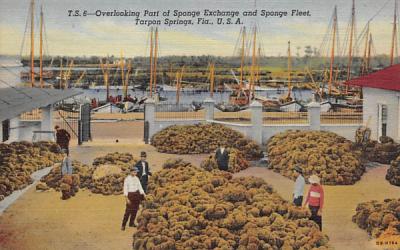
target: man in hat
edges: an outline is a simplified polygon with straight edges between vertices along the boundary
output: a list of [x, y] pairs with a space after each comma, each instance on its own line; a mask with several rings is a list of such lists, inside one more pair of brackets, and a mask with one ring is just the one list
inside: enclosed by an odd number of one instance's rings
[[314, 175], [310, 176], [309, 181], [311, 185], [309, 190], [307, 196], [304, 206], [304, 208], [307, 204], [309, 204], [309, 208], [311, 212], [311, 216], [310, 219], [314, 221], [319, 227], [321, 231], [322, 229], [322, 211], [324, 203], [324, 191], [322, 187], [322, 185], [320, 185], [320, 180], [318, 176]]
[[143, 188], [146, 193], [147, 193], [148, 176], [151, 176], [152, 174], [150, 171], [148, 162], [146, 160], [147, 155], [146, 152], [141, 152], [140, 157], [141, 155], [141, 160], [134, 166], [139, 170], [138, 174], [138, 178], [139, 178]]
[[303, 176], [303, 171], [301, 167], [297, 166], [295, 166], [294, 171], [295, 177], [296, 175], [296, 180], [295, 182], [293, 196], [294, 200], [293, 201], [294, 205], [300, 207], [302, 206], [304, 189], [305, 185], [305, 180]]
[[68, 155], [69, 153], [69, 142], [71, 138], [71, 136], [65, 129], [61, 129], [58, 125], [55, 126], [56, 134], [56, 142], [60, 147], [61, 149], [65, 149], [67, 153]]
[[215, 157], [219, 170], [227, 171], [228, 170], [229, 160], [229, 153], [225, 146], [221, 143], [219, 143], [218, 147], [215, 154]]
[[139, 169], [135, 167], [132, 167], [128, 176], [124, 180], [123, 191], [126, 201], [126, 207], [122, 223], [121, 230], [125, 231], [126, 224], [129, 218], [129, 227], [134, 227], [136, 226], [134, 222], [136, 217], [137, 212], [141, 201], [145, 197], [145, 193], [143, 189], [139, 179], [137, 176]]

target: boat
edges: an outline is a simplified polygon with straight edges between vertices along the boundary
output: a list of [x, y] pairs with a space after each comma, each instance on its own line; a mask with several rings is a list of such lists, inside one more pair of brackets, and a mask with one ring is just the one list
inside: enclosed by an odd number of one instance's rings
[[223, 112], [236, 112], [248, 109], [249, 108], [248, 104], [247, 106], [231, 104], [223, 103], [217, 103], [214, 107]]
[[291, 52], [290, 41], [288, 41], [288, 69], [287, 92], [278, 98], [266, 98], [259, 96], [255, 96], [255, 100], [259, 101], [263, 106], [263, 111], [268, 112], [277, 112], [292, 111], [301, 112], [307, 109], [303, 105], [292, 96], [292, 90], [293, 90], [291, 78]]

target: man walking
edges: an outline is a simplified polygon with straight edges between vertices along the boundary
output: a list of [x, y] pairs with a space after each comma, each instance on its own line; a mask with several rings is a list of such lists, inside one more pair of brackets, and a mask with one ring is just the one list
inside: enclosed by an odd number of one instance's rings
[[304, 208], [307, 204], [309, 204], [309, 208], [311, 212], [311, 216], [310, 219], [317, 223], [321, 231], [322, 229], [322, 212], [324, 201], [324, 191], [322, 187], [322, 185], [320, 185], [320, 180], [318, 176], [314, 175], [312, 175], [309, 179], [309, 181], [311, 185], [309, 190], [307, 196], [304, 206]]
[[295, 166], [294, 171], [296, 178], [293, 195], [294, 200], [293, 201], [294, 205], [300, 207], [302, 206], [304, 189], [305, 185], [305, 180], [303, 176], [303, 171], [301, 167], [297, 166]]
[[219, 170], [227, 171], [228, 170], [229, 160], [229, 153], [227, 149], [221, 144], [219, 144], [215, 154], [215, 159], [216, 159]]
[[139, 179], [137, 176], [139, 169], [135, 167], [132, 167], [130, 173], [124, 180], [123, 191], [126, 201], [126, 207], [122, 223], [121, 230], [125, 230], [126, 225], [129, 218], [129, 227], [136, 227], [135, 223], [134, 223], [136, 216], [141, 200], [143, 200], [145, 196], [145, 193], [143, 189]]
[[141, 152], [141, 160], [134, 166], [139, 170], [138, 175], [138, 177], [140, 180], [142, 186], [145, 193], [147, 193], [147, 191], [148, 177], [152, 175], [152, 174], [150, 171], [148, 162], [146, 160], [147, 156], [146, 152]]
[[61, 149], [65, 149], [67, 153], [68, 155], [69, 153], [69, 142], [71, 138], [71, 136], [65, 129], [61, 129], [58, 125], [55, 126], [56, 134], [56, 142], [60, 147]]

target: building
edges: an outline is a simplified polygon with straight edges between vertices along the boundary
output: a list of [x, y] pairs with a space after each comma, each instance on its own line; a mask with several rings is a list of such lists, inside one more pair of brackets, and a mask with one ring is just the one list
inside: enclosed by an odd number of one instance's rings
[[35, 88], [0, 88], [0, 122], [1, 126], [0, 135], [0, 142], [26, 141], [43, 140], [51, 140], [54, 138], [53, 117], [53, 110], [54, 104], [66, 99], [79, 95], [81, 92], [74, 90], [63, 90]]
[[400, 64], [397, 64], [365, 76], [353, 79], [346, 83], [350, 85], [363, 87], [363, 121], [371, 130], [371, 138], [377, 140], [381, 136], [388, 136], [392, 138], [396, 141], [400, 142]]

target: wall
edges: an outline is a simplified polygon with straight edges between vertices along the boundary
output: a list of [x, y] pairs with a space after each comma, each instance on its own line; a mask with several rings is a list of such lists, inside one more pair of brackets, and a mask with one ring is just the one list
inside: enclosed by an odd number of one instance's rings
[[180, 121], [174, 120], [164, 120], [166, 121], [160, 120], [158, 120], [154, 122], [154, 125], [152, 130], [153, 134], [150, 134], [150, 139], [152, 135], [158, 132], [167, 127], [174, 125], [193, 125], [198, 123], [205, 122], [205, 120], [178, 120]]
[[250, 124], [240, 124], [227, 122], [212, 120], [207, 120], [208, 123], [214, 123], [221, 124], [225, 126], [240, 132], [241, 133], [247, 137], [249, 137], [249, 139], [252, 135], [251, 131], [252, 133], [253, 126]]
[[263, 126], [263, 144], [267, 144], [266, 143], [270, 138], [276, 134], [289, 130], [311, 130], [310, 125], [306, 124], [300, 124], [298, 125], [295, 124], [291, 125], [271, 125]]
[[350, 140], [354, 141], [356, 129], [362, 124], [337, 124], [333, 125], [321, 124], [320, 114], [321, 110], [319, 103], [311, 103], [308, 108], [308, 124], [285, 124], [263, 125], [263, 121], [261, 117], [263, 116], [262, 107], [257, 103], [252, 103], [250, 106], [251, 116], [251, 122], [246, 124], [217, 121], [213, 120], [214, 113], [209, 111], [215, 109], [212, 100], [207, 100], [205, 107], [206, 111], [205, 118], [198, 120], [155, 120], [155, 102], [151, 100], [146, 103], [146, 119], [150, 124], [149, 133], [150, 137], [159, 131], [169, 126], [178, 124], [181, 125], [191, 125], [203, 122], [223, 124], [224, 125], [240, 132], [249, 138], [260, 144], [265, 144], [273, 135], [289, 130], [320, 130], [333, 132]]
[[33, 120], [29, 121], [21, 120], [19, 116], [10, 119], [10, 136], [7, 142], [22, 141], [27, 141], [32, 142], [33, 140], [37, 141], [42, 140], [54, 140], [54, 136], [53, 133], [40, 133], [36, 134], [36, 138], [34, 138], [34, 131], [43, 131], [51, 132], [53, 129], [53, 125], [52, 121], [53, 119], [52, 115], [53, 109], [51, 105], [46, 107], [42, 107], [42, 120]]
[[356, 130], [361, 126], [357, 124], [350, 124], [348, 125], [321, 125], [321, 131], [326, 131], [333, 132], [349, 140], [353, 141], [355, 140], [355, 136]]
[[368, 125], [371, 129], [371, 138], [377, 141], [378, 137], [378, 104], [382, 104], [387, 105], [388, 111], [387, 136], [391, 137], [397, 141], [400, 141], [399, 126], [400, 126], [399, 122], [400, 116], [399, 118], [400, 106], [399, 101], [400, 93], [395, 91], [377, 89], [373, 88], [363, 88], [363, 97], [364, 101], [363, 106], [364, 113], [363, 114], [363, 118], [365, 125], [369, 119]]

